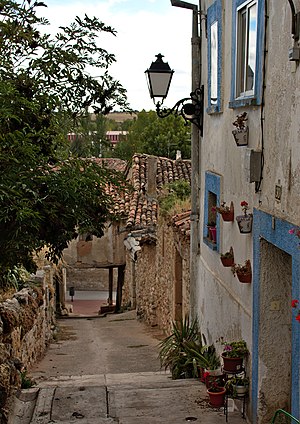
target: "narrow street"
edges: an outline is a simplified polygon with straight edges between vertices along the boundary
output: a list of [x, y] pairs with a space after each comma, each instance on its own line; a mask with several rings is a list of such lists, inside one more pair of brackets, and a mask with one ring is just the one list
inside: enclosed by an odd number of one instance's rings
[[[16, 401], [14, 415], [11, 420], [11, 424], [46, 424], [50, 423], [63, 424], [78, 422], [84, 424], [109, 423], [130, 424], [183, 423], [193, 421], [205, 424], [226, 423], [223, 410], [212, 409], [208, 404], [205, 386], [197, 379], [172, 380], [169, 374], [160, 369], [157, 345], [161, 336], [157, 328], [149, 328], [135, 319], [135, 310], [118, 315], [110, 314], [105, 317], [69, 318], [58, 320], [60, 331], [55, 342], [50, 345], [46, 355], [29, 373], [38, 385], [30, 389], [23, 390]], [[238, 411], [228, 413], [229, 424], [245, 423]]]

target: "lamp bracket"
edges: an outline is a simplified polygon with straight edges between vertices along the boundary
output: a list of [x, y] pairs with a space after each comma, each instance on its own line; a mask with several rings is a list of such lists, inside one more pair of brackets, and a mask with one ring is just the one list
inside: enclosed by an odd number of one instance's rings
[[160, 118], [164, 118], [172, 114], [178, 116], [182, 116], [184, 120], [186, 126], [190, 121], [194, 124], [199, 128], [201, 136], [203, 135], [203, 121], [204, 99], [204, 87], [203, 85], [194, 91], [190, 93], [190, 97], [184, 98], [178, 101], [172, 108], [168, 108], [162, 107], [162, 102], [158, 102], [156, 105], [156, 110], [157, 114]]

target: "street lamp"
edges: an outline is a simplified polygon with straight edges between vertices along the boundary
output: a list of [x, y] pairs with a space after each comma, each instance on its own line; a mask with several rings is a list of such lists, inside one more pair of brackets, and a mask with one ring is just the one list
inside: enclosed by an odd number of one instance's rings
[[[203, 132], [203, 93], [204, 89], [203, 86], [190, 93], [190, 97], [187, 97], [180, 100], [171, 108], [162, 108], [163, 100], [167, 97], [174, 70], [171, 70], [169, 64], [163, 61], [163, 55], [159, 54], [156, 57], [156, 61], [151, 64], [150, 68], [145, 71], [150, 95], [154, 102], [157, 114], [160, 118], [164, 118], [173, 113], [177, 116], [182, 116], [186, 124], [191, 121], [199, 128], [201, 136]], [[161, 102], [154, 99], [161, 98]]]

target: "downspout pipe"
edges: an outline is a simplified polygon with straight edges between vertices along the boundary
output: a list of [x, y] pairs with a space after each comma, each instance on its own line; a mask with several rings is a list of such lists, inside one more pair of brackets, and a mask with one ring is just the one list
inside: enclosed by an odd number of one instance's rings
[[[200, 229], [199, 225], [200, 221], [200, 186], [201, 182], [200, 161], [200, 133], [198, 128], [196, 125], [192, 125], [191, 146], [191, 166], [192, 170], [191, 183], [191, 235], [190, 258], [190, 315], [193, 320], [197, 316], [196, 311], [197, 277], [197, 267], [198, 257], [200, 253]], [[201, 86], [201, 41], [199, 33], [199, 8], [202, 8], [199, 1], [199, 6], [180, 0], [171, 0], [172, 6], [188, 9], [193, 11], [192, 31], [192, 37], [191, 41], [192, 49], [192, 91]]]

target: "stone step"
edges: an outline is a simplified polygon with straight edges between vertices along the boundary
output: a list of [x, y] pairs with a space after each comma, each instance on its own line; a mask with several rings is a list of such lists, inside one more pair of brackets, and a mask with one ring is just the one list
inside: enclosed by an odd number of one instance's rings
[[35, 406], [31, 422], [33, 424], [47, 424], [50, 422], [53, 397], [55, 392], [55, 388], [40, 388], [39, 391], [38, 396], [36, 400]]

